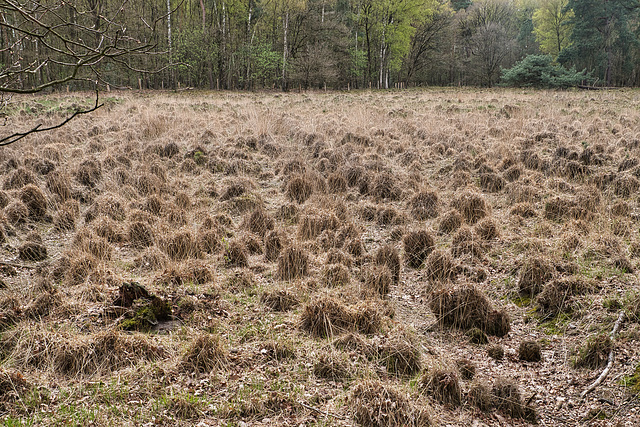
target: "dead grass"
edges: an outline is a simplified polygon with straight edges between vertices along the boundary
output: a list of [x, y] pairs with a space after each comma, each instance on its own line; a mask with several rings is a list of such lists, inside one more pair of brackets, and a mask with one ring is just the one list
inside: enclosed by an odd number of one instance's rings
[[408, 206], [414, 219], [421, 221], [437, 217], [439, 210], [439, 202], [437, 193], [435, 191], [423, 190], [412, 197], [408, 204]]
[[455, 276], [455, 266], [451, 257], [448, 252], [437, 249], [430, 253], [425, 262], [425, 273], [428, 280], [435, 283], [442, 282], [448, 282]]
[[384, 296], [389, 293], [392, 283], [392, 274], [390, 269], [385, 265], [373, 267], [368, 273], [366, 277], [366, 285], [371, 289], [377, 292], [380, 296]]
[[379, 347], [378, 351], [380, 362], [389, 372], [399, 375], [410, 376], [420, 371], [422, 367], [422, 353], [412, 332], [404, 328], [397, 328], [390, 332]]
[[114, 331], [105, 331], [79, 337], [73, 336], [66, 332], [57, 332], [43, 331], [31, 328], [21, 328], [4, 337], [2, 341], [4, 346], [9, 348], [16, 364], [24, 369], [30, 367], [43, 371], [51, 371], [69, 377], [90, 377], [109, 373], [140, 362], [158, 360], [166, 355], [166, 351], [155, 345], [145, 336], [138, 334], [130, 335]]
[[283, 250], [278, 258], [277, 273], [278, 277], [282, 280], [288, 281], [303, 277], [308, 274], [309, 264], [309, 256], [305, 250], [298, 246], [289, 246]]
[[42, 220], [47, 214], [47, 200], [42, 190], [38, 187], [32, 184], [26, 184], [20, 191], [20, 198], [27, 208], [30, 219], [35, 221]]
[[542, 291], [544, 285], [554, 277], [555, 269], [553, 265], [546, 259], [542, 257], [534, 257], [528, 258], [524, 265], [520, 268], [519, 279], [518, 281], [520, 293], [527, 295], [535, 296]]
[[355, 323], [355, 317], [353, 312], [340, 301], [329, 296], [322, 295], [315, 298], [309, 303], [305, 305], [302, 314], [300, 327], [314, 336], [323, 338], [338, 335], [343, 332], [352, 329]]
[[489, 334], [499, 336], [505, 336], [510, 331], [510, 322], [506, 312], [494, 310], [486, 296], [473, 285], [464, 285], [449, 289], [442, 289], [434, 291], [430, 304], [430, 308], [440, 323], [462, 329], [469, 329], [475, 327], [485, 331]]
[[452, 207], [459, 211], [467, 223], [471, 224], [475, 224], [478, 220], [483, 218], [489, 214], [490, 209], [485, 200], [480, 194], [467, 190], [463, 192], [452, 201]]
[[576, 354], [572, 361], [573, 366], [579, 368], [597, 369], [606, 365], [608, 361], [609, 352], [613, 349], [614, 344], [609, 335], [602, 333], [590, 337], [585, 344], [576, 350]]
[[299, 304], [299, 300], [295, 293], [287, 289], [266, 290], [261, 296], [261, 301], [269, 308], [274, 311], [284, 312], [291, 309]]
[[458, 374], [454, 369], [439, 366], [429, 370], [421, 376], [418, 383], [421, 390], [431, 396], [438, 402], [444, 405], [449, 405], [455, 407], [459, 406], [462, 401], [462, 391]]
[[367, 427], [426, 426], [431, 425], [430, 417], [428, 408], [419, 405], [411, 400], [402, 392], [377, 380], [369, 380], [355, 386], [351, 391], [348, 402], [354, 413], [354, 419], [360, 426]]
[[400, 258], [398, 250], [394, 247], [390, 245], [386, 245], [378, 249], [375, 256], [375, 263], [379, 266], [386, 266], [392, 274], [392, 278], [394, 283], [398, 283], [400, 279]]
[[429, 232], [422, 230], [418, 231], [413, 231], [406, 234], [403, 239], [404, 248], [406, 263], [413, 268], [419, 268], [432, 251], [435, 245], [435, 241], [433, 237]]
[[[535, 420], [535, 411], [525, 404], [534, 391], [542, 425], [556, 426], [584, 416], [584, 405], [569, 404], [573, 392], [591, 381], [609, 346], [590, 351], [590, 336], [606, 335], [613, 312], [627, 309], [630, 321], [614, 344], [617, 357], [637, 358], [637, 254], [640, 119], [628, 91], [552, 92], [428, 88], [386, 92], [362, 90], [339, 93], [147, 93], [136, 95], [112, 90], [107, 107], [55, 131], [36, 135], [0, 152], [0, 250], [0, 354], [0, 403], [5, 423], [47, 425], [143, 425], [248, 424], [425, 425], [432, 419], [443, 425], [470, 425], [477, 419], [491, 427]], [[606, 380], [597, 389], [610, 401], [625, 402], [609, 421], [639, 424], [637, 407], [618, 380]], [[124, 307], [116, 304], [120, 288], [136, 281], [149, 295], [133, 295]], [[570, 371], [573, 382], [551, 373], [568, 369], [582, 355], [597, 367]], [[53, 118], [9, 115], [7, 120], [27, 127]], [[615, 363], [609, 378], [627, 377], [628, 365]], [[540, 361], [523, 343], [534, 340], [541, 344]], [[73, 103], [80, 93], [45, 95]], [[569, 400], [560, 405], [552, 390], [565, 390]], [[519, 385], [498, 379], [502, 376], [519, 379]]]
[[227, 360], [227, 354], [218, 335], [206, 333], [201, 333], [193, 338], [180, 360], [179, 365], [180, 369], [187, 372], [200, 373], [211, 373], [225, 368]]
[[540, 343], [536, 341], [530, 340], [526, 340], [521, 342], [518, 348], [518, 358], [523, 361], [530, 362], [538, 362], [542, 360], [541, 347]]

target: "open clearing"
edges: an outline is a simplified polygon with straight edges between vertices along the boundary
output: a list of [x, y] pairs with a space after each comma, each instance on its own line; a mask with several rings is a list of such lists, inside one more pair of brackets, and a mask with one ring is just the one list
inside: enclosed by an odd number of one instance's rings
[[[0, 266], [0, 412], [6, 425], [456, 425], [616, 425], [640, 425], [640, 286], [636, 274], [640, 252], [640, 91], [563, 92], [451, 89], [385, 92], [253, 94], [219, 93], [114, 93], [103, 108], [56, 131], [36, 135], [0, 150], [1, 261]], [[38, 123], [54, 124], [79, 104], [93, 102], [76, 94], [19, 99], [7, 122], [22, 131]], [[612, 349], [615, 359], [606, 379], [583, 399], [579, 395], [603, 372]]]

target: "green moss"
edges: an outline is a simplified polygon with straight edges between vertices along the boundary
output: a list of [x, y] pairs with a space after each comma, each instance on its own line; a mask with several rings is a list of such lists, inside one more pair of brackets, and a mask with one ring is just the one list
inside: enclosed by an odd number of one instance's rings
[[563, 334], [565, 330], [567, 325], [572, 318], [570, 314], [566, 313], [559, 313], [557, 316], [540, 324], [539, 327], [543, 330], [545, 334], [550, 335], [558, 335]]
[[144, 300], [144, 305], [140, 306], [135, 312], [134, 316], [128, 319], [123, 320], [120, 324], [121, 329], [129, 331], [149, 332], [159, 321], [168, 320], [171, 315], [171, 308], [168, 303], [156, 296], [155, 296], [149, 301]]
[[640, 364], [638, 364], [632, 374], [628, 376], [623, 377], [620, 383], [623, 386], [628, 387], [636, 394], [640, 393]]
[[529, 296], [517, 295], [511, 299], [512, 302], [519, 307], [525, 307], [530, 306], [532, 302], [532, 298]]

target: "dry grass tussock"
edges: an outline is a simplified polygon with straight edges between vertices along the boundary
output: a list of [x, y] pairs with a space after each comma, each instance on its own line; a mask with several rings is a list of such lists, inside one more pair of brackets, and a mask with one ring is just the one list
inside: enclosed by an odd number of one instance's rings
[[401, 391], [394, 387], [376, 380], [368, 380], [357, 385], [353, 388], [349, 397], [349, 404], [354, 410], [354, 417], [357, 423], [365, 427], [400, 426], [426, 426], [431, 425], [429, 409], [412, 400]]
[[[613, 347], [617, 357], [609, 377], [596, 391], [622, 405], [606, 421], [640, 423], [640, 406], [624, 398], [627, 388], [618, 381], [630, 373], [618, 353], [636, 361], [639, 282], [635, 276], [640, 248], [637, 192], [640, 188], [640, 117], [632, 91], [548, 92], [449, 88], [395, 92], [355, 91], [340, 93], [110, 93], [105, 107], [56, 131], [34, 135], [0, 151], [0, 346], [3, 356], [0, 389], [16, 384], [0, 401], [4, 422], [49, 424], [127, 424], [314, 424], [321, 418], [335, 424], [386, 425], [471, 425], [479, 410], [500, 412], [481, 418], [490, 427], [533, 420], [531, 405], [536, 404], [542, 425], [558, 426], [561, 419], [580, 419], [582, 404], [559, 404], [550, 390], [563, 389], [568, 397], [578, 395]], [[87, 102], [80, 93], [18, 97], [18, 112], [6, 118], [15, 129], [56, 122], [67, 109]], [[619, 337], [605, 341], [612, 319], [622, 309], [629, 313]], [[148, 291], [120, 303], [121, 290], [135, 282]], [[574, 383], [548, 373], [573, 366]], [[518, 371], [519, 384], [497, 379]]]
[[83, 377], [108, 374], [114, 371], [143, 362], [158, 360], [166, 356], [166, 351], [161, 347], [154, 344], [148, 337], [141, 334], [130, 335], [112, 330], [79, 337], [67, 332], [53, 332], [43, 331], [32, 327], [13, 331], [3, 337], [2, 344], [6, 352], [15, 360], [15, 364], [23, 369], [33, 368], [43, 372], [51, 372], [70, 377]]

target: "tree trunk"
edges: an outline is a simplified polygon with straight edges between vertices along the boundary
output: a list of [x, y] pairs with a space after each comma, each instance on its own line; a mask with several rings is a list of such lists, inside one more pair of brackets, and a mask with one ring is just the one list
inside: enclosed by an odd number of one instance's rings
[[283, 54], [282, 77], [282, 90], [286, 90], [286, 76], [287, 56], [288, 50], [287, 39], [288, 35], [289, 17], [289, 12], [287, 11], [284, 18], [283, 23]]
[[173, 72], [172, 67], [172, 40], [171, 17], [171, 0], [167, 0], [166, 4], [167, 6], [167, 33], [168, 51], [169, 73], [169, 87], [174, 87], [175, 82], [173, 80], [172, 76]]

